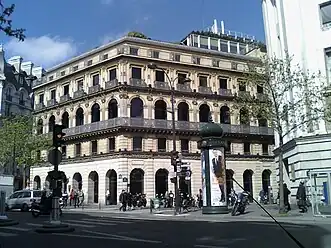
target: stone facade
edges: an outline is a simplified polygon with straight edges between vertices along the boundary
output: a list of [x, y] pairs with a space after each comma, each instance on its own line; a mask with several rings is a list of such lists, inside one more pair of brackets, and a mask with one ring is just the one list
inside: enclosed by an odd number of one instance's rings
[[[187, 46], [134, 38], [126, 37], [75, 58], [48, 71], [46, 82], [34, 85], [36, 99], [35, 114], [39, 127], [39, 134], [52, 132], [53, 123], [61, 123], [66, 126], [66, 146], [62, 148], [64, 159], [59, 168], [64, 171], [69, 179], [68, 188], [82, 187], [90, 203], [104, 203], [106, 190], [110, 189], [115, 202], [121, 190], [127, 188], [133, 192], [145, 193], [148, 197], [174, 189], [169, 179], [173, 176], [169, 153], [173, 150], [171, 131], [172, 129], [170, 87], [174, 86], [176, 141], [177, 150], [182, 152], [184, 161], [189, 163], [193, 172], [190, 183], [180, 182], [181, 190], [196, 195], [201, 185], [200, 153], [197, 148], [198, 130], [208, 119], [209, 111], [216, 123], [222, 124], [229, 147], [227, 151], [227, 166], [229, 174], [247, 189], [257, 195], [262, 188], [262, 173], [264, 172], [264, 181], [275, 188], [275, 179], [272, 153], [273, 147], [273, 130], [264, 122], [251, 119], [245, 124], [239, 110], [231, 109], [231, 103], [239, 89], [238, 82], [243, 76], [243, 71], [247, 63], [258, 61], [255, 57], [225, 54]], [[31, 169], [31, 181], [34, 187], [42, 187], [51, 168], [45, 164]], [[257, 90], [247, 86], [246, 93], [255, 95]], [[160, 69], [150, 69], [149, 63], [155, 63]], [[234, 184], [235, 190], [240, 188], [228, 178], [230, 184]], [[191, 82], [184, 82], [183, 78], [189, 78]], [[175, 86], [168, 80], [175, 81]], [[42, 156], [46, 157], [46, 153], [42, 152]]]

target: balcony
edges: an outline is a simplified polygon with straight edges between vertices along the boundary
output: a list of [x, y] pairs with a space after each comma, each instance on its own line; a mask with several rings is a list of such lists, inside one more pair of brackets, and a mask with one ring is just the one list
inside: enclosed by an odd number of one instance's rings
[[154, 87], [157, 89], [170, 90], [170, 87], [168, 83], [167, 82], [155, 81], [154, 83]]
[[147, 85], [143, 79], [139, 79], [131, 78], [130, 81], [130, 85], [138, 87], [146, 87]]
[[119, 85], [118, 83], [118, 79], [112, 79], [114, 80], [107, 81], [105, 84], [105, 89], [110, 89]]
[[98, 84], [93, 86], [92, 86], [88, 88], [88, 94], [91, 94], [99, 92], [101, 90], [101, 86]]
[[73, 95], [74, 100], [76, 98], [77, 98], [81, 97], [85, 95], [85, 93], [83, 89], [78, 89], [80, 90], [75, 91]]
[[211, 87], [199, 86], [198, 88], [198, 92], [204, 94], [212, 94], [212, 92]]
[[177, 83], [176, 88], [178, 91], [191, 92], [192, 92], [192, 90], [190, 86], [190, 84], [186, 83], [182, 84], [178, 84]]
[[238, 91], [238, 96], [242, 98], [250, 98], [251, 96], [250, 92], [244, 91]]
[[218, 90], [219, 95], [224, 96], [233, 96], [231, 89], [227, 89], [219, 88], [219, 92]]
[[264, 102], [266, 102], [268, 100], [268, 96], [266, 94], [260, 93], [256, 93], [256, 97], [259, 101]]
[[[165, 129], [172, 130], [172, 121], [170, 120], [149, 119], [135, 118], [124, 117], [116, 118], [75, 127], [69, 128], [63, 132], [66, 133], [66, 137], [86, 133], [105, 130], [117, 127], [133, 127], [142, 128]], [[237, 133], [241, 134], [262, 135], [274, 135], [274, 131], [272, 128], [255, 126], [225, 124], [221, 124], [223, 129], [225, 133]], [[176, 130], [198, 131], [200, 127], [204, 126], [206, 123], [191, 122], [183, 121], [176, 121]]]
[[56, 105], [57, 103], [56, 99], [51, 99], [47, 101], [47, 107], [50, 107]]
[[64, 102], [69, 101], [71, 98], [69, 94], [65, 94], [67, 95], [64, 95], [60, 97], [60, 101], [61, 103]]
[[35, 110], [40, 110], [44, 108], [45, 108], [45, 107], [44, 103], [39, 103], [35, 105]]

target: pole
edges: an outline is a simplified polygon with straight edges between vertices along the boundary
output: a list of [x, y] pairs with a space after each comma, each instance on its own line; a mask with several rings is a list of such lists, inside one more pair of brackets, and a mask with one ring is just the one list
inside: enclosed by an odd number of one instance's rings
[[[58, 182], [58, 178], [56, 178], [56, 181], [53, 186], [54, 186], [53, 190], [52, 199], [52, 210], [50, 222], [53, 224], [60, 224], [60, 213], [59, 198], [57, 195]], [[58, 157], [56, 152], [55, 151], [53, 155], [54, 163], [54, 172], [58, 172], [58, 163], [59, 165]], [[58, 149], [58, 147], [55, 147], [55, 149]]]
[[[176, 151], [176, 136], [175, 117], [175, 109], [174, 100], [175, 102], [174, 95], [174, 89], [172, 84], [171, 87], [171, 103], [172, 127], [172, 135], [173, 147], [173, 151]], [[175, 182], [174, 186], [175, 188], [175, 202], [174, 215], [177, 215], [179, 212], [180, 206], [180, 202], [178, 185], [177, 166], [178, 165], [174, 165], [175, 179], [176, 179]], [[174, 153], [172, 153], [172, 156], [174, 156]], [[174, 160], [175, 159], [171, 160], [174, 161]]]

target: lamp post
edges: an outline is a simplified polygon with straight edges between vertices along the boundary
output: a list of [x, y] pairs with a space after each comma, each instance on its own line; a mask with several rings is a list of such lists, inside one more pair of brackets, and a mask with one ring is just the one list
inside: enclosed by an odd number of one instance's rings
[[[169, 81], [171, 93], [171, 106], [172, 126], [172, 135], [173, 147], [173, 151], [171, 156], [174, 156], [174, 152], [176, 151], [176, 137], [175, 116], [175, 99], [174, 95], [175, 91], [174, 86], [176, 80], [178, 80], [178, 77], [172, 80], [171, 79], [166, 71], [162, 68], [153, 63], [152, 63], [148, 65], [148, 68], [153, 70], [158, 69], [164, 72], [165, 75], [168, 81]], [[174, 184], [175, 190], [175, 204], [174, 215], [178, 215], [180, 208], [180, 204], [179, 189], [178, 187], [179, 185], [177, 173], [177, 166], [178, 165], [174, 164], [175, 179], [176, 179]], [[191, 82], [191, 79], [187, 78], [183, 79], [184, 84], [186, 82]], [[175, 161], [175, 158], [172, 158], [171, 161]]]

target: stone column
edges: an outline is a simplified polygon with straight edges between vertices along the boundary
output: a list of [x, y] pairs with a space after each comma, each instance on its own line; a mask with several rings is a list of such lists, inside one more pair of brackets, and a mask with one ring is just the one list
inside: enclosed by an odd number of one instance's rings
[[204, 214], [229, 214], [227, 202], [226, 179], [225, 149], [225, 143], [223, 139], [223, 131], [220, 125], [213, 122], [210, 114], [210, 122], [202, 127], [200, 130], [201, 139], [198, 144], [198, 148], [201, 149], [202, 182], [203, 205], [202, 212]]

